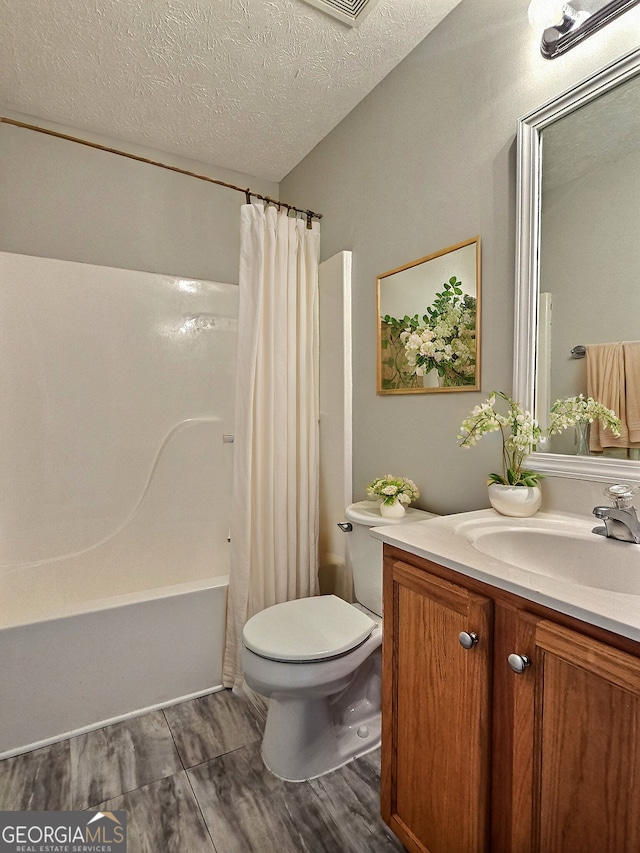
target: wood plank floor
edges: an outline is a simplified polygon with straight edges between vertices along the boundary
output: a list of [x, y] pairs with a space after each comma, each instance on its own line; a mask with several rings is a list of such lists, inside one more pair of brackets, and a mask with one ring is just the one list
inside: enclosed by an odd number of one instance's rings
[[128, 818], [128, 853], [326, 853], [399, 853], [404, 850], [379, 817], [379, 751], [373, 752], [313, 781], [287, 784], [265, 769], [259, 753], [266, 709], [259, 703], [223, 691], [116, 724], [0, 762], [0, 810], [125, 810]]

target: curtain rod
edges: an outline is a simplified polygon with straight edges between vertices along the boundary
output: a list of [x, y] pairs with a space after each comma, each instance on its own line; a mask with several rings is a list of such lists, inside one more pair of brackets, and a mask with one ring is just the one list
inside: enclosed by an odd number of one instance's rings
[[0, 116], [0, 122], [52, 136], [61, 139], [73, 142], [140, 162], [155, 166], [244, 193], [246, 198], [246, 203], [249, 204], [252, 197], [297, 213], [305, 214], [307, 221], [307, 228], [311, 228], [311, 222], [312, 218], [321, 219], [322, 215], [309, 210], [304, 210], [272, 198], [232, 184], [161, 162], [112, 148], [77, 137], [65, 134], [42, 127], [25, 123], [2, 116]]

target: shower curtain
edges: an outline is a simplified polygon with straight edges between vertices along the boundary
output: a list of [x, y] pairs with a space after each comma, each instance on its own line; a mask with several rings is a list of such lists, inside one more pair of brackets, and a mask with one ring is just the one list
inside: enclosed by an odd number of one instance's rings
[[316, 220], [308, 230], [305, 220], [291, 217], [271, 206], [248, 204], [241, 208], [240, 289], [231, 538], [231, 559], [223, 684], [238, 690], [242, 688], [242, 629], [249, 616], [273, 604], [318, 593], [318, 396], [317, 371], [318, 343], [317, 297], [320, 231]]

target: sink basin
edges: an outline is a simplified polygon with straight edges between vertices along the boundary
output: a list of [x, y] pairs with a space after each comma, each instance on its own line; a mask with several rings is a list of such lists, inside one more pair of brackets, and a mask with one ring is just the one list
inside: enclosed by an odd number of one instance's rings
[[617, 541], [592, 533], [592, 528], [598, 524], [597, 519], [564, 518], [536, 516], [530, 519], [501, 518], [459, 525], [455, 535], [460, 536], [476, 551], [510, 565], [538, 574], [587, 587], [632, 595], [640, 595], [640, 545]]

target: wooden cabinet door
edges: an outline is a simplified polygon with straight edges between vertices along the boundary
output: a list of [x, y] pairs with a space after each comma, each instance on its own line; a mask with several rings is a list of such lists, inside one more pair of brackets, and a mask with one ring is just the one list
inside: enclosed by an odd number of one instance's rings
[[[484, 853], [488, 850], [490, 762], [491, 631], [492, 602], [461, 587], [432, 576], [405, 563], [387, 558], [385, 564], [384, 638], [383, 643], [383, 718], [381, 807], [383, 818], [409, 850], [424, 853]], [[458, 639], [461, 632], [477, 634], [478, 642], [466, 650]]]
[[[534, 626], [535, 650], [531, 655], [532, 665], [521, 675], [511, 674], [523, 686], [517, 689], [514, 724], [530, 731], [529, 746], [520, 738], [522, 754], [515, 753], [514, 790], [520, 790], [522, 809], [527, 801], [533, 804], [530, 815], [514, 812], [513, 819], [530, 827], [530, 834], [511, 849], [516, 853], [637, 853], [640, 849], [640, 660], [549, 621], [540, 621]], [[527, 758], [526, 750], [532, 748], [533, 761]]]

